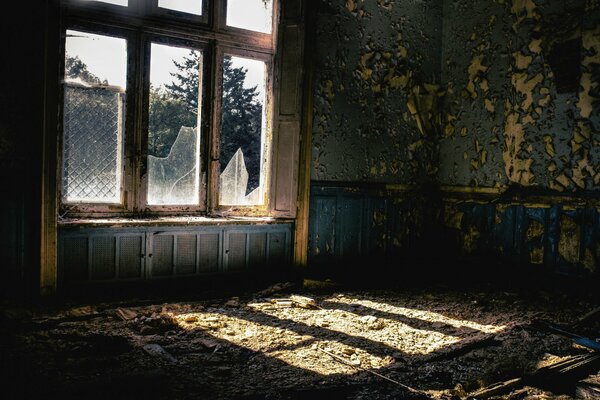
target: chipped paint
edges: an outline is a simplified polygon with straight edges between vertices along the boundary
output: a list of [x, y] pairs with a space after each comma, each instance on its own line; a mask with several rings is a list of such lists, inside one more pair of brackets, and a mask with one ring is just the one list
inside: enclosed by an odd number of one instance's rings
[[585, 249], [584, 255], [583, 259], [581, 263], [583, 267], [584, 268], [588, 271], [594, 274], [597, 270], [597, 257], [592, 250], [588, 249]]
[[317, 0], [315, 64], [315, 83], [313, 125], [313, 159], [311, 177], [316, 180], [329, 181], [364, 181], [410, 184], [434, 181], [438, 170], [438, 138], [442, 133], [445, 122], [441, 112], [445, 90], [440, 84], [441, 62], [437, 61], [441, 53], [441, 33], [442, 3], [432, 0], [413, 2], [400, 2], [388, 0]]
[[469, 226], [466, 231], [463, 231], [462, 239], [462, 243], [463, 251], [467, 254], [471, 254], [475, 252], [478, 247], [478, 243], [481, 236], [481, 232], [477, 228], [473, 226]]
[[560, 237], [558, 245], [558, 251], [561, 257], [568, 263], [577, 263], [579, 260], [579, 249], [581, 238], [581, 230], [578, 224], [571, 218], [565, 215], [561, 215], [560, 220]]
[[487, 91], [487, 82], [482, 77], [488, 69], [488, 67], [484, 65], [484, 55], [477, 55], [472, 58], [467, 70], [469, 78], [466, 89], [470, 95], [471, 98], [473, 99], [477, 98], [476, 85], [478, 85], [482, 90]]
[[510, 181], [527, 186], [533, 183], [534, 176], [530, 169], [534, 161], [532, 158], [521, 158], [520, 155], [525, 143], [525, 133], [523, 124], [519, 122], [520, 116], [517, 112], [511, 111], [506, 117], [505, 128], [505, 150], [503, 156], [505, 164], [505, 173]]
[[444, 211], [444, 223], [446, 227], [452, 228], [460, 230], [462, 229], [462, 222], [464, 215], [464, 213], [458, 210], [454, 204], [446, 204]]
[[[569, 5], [535, 0], [518, 0], [502, 2], [472, 2], [465, 0], [456, 0], [444, 6], [443, 76], [446, 87], [454, 89], [447, 92], [443, 114], [457, 118], [447, 119], [440, 139], [440, 183], [444, 185], [479, 185], [485, 187], [505, 187], [509, 185], [534, 186], [554, 191], [600, 190], [600, 114], [598, 110], [600, 86], [600, 16], [598, 7], [582, 0]], [[578, 92], [559, 93], [556, 72], [549, 64], [553, 49], [563, 41], [581, 39], [581, 59], [568, 59], [576, 65], [569, 68], [574, 70], [581, 66]], [[478, 141], [477, 145], [471, 140], [474, 136]]]

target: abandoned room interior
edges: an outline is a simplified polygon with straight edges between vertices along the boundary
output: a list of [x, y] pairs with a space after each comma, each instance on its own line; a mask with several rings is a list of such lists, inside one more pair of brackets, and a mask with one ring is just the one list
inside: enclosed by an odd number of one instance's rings
[[0, 310], [2, 397], [6, 399], [447, 399], [600, 399], [600, 0], [39, 0], [11, 2], [2, 14], [0, 169], [4, 186], [0, 200], [1, 295]]

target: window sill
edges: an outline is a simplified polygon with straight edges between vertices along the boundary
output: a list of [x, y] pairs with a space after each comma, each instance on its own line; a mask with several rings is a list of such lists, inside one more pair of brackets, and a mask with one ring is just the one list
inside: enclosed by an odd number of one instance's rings
[[289, 223], [293, 221], [292, 219], [285, 219], [269, 217], [251, 217], [237, 216], [219, 217], [162, 216], [158, 217], [136, 218], [122, 218], [118, 217], [106, 218], [63, 218], [58, 220], [58, 228], [95, 227], [137, 227], [160, 226], [209, 226], [232, 225], [265, 225], [285, 223]]

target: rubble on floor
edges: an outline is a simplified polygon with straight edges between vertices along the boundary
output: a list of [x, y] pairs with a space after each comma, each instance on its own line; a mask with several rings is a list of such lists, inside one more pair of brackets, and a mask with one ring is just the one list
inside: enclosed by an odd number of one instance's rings
[[19, 398], [57, 395], [61, 398], [230, 399], [406, 399], [419, 398], [444, 399], [600, 399], [600, 355], [588, 344], [540, 327], [539, 320], [564, 328], [595, 342], [600, 334], [597, 303], [588, 297], [546, 292], [514, 293], [496, 290], [476, 291], [446, 289], [377, 290], [314, 292], [285, 282], [266, 289], [229, 298], [188, 301], [165, 301], [137, 300], [45, 308], [3, 308], [1, 353], [6, 391]]

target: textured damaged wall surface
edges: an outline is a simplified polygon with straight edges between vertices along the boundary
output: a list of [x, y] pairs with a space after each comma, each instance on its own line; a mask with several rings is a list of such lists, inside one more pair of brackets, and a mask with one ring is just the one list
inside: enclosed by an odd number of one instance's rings
[[406, 274], [416, 272], [418, 266], [425, 264], [437, 253], [431, 251], [431, 243], [438, 243], [434, 237], [440, 216], [438, 210], [442, 207], [433, 203], [429, 197], [419, 193], [410, 194], [403, 191], [387, 190], [375, 187], [341, 187], [316, 185], [311, 189], [310, 220], [308, 255], [311, 265], [323, 271], [340, 268], [344, 276], [355, 274], [365, 279], [364, 266], [369, 265], [369, 275], [374, 277], [379, 273], [399, 273]]
[[440, 71], [442, 2], [437, 0], [315, 0], [316, 13], [314, 50], [315, 54], [315, 76], [312, 181], [380, 182], [410, 184], [430, 181], [437, 171], [437, 150], [435, 135], [440, 126], [434, 122], [440, 114], [437, 110], [441, 103], [439, 84]]
[[560, 1], [538, 0], [449, 0], [444, 2], [442, 66], [442, 80], [447, 90], [442, 121], [444, 126], [440, 146], [440, 163], [439, 180], [442, 185], [501, 187], [513, 184], [566, 193], [581, 191], [597, 191], [600, 186], [600, 109], [597, 104], [600, 97], [600, 2], [593, 0], [570, 0]]
[[[546, 207], [511, 204], [465, 202], [447, 200], [443, 208], [444, 228], [460, 246], [460, 257], [486, 261], [478, 264], [484, 274], [486, 269], [498, 265], [520, 268], [525, 265], [536, 266], [562, 274], [574, 276], [587, 276], [598, 273], [600, 262], [600, 214], [596, 208], [577, 207], [558, 204]], [[521, 272], [528, 271], [521, 268]]]

